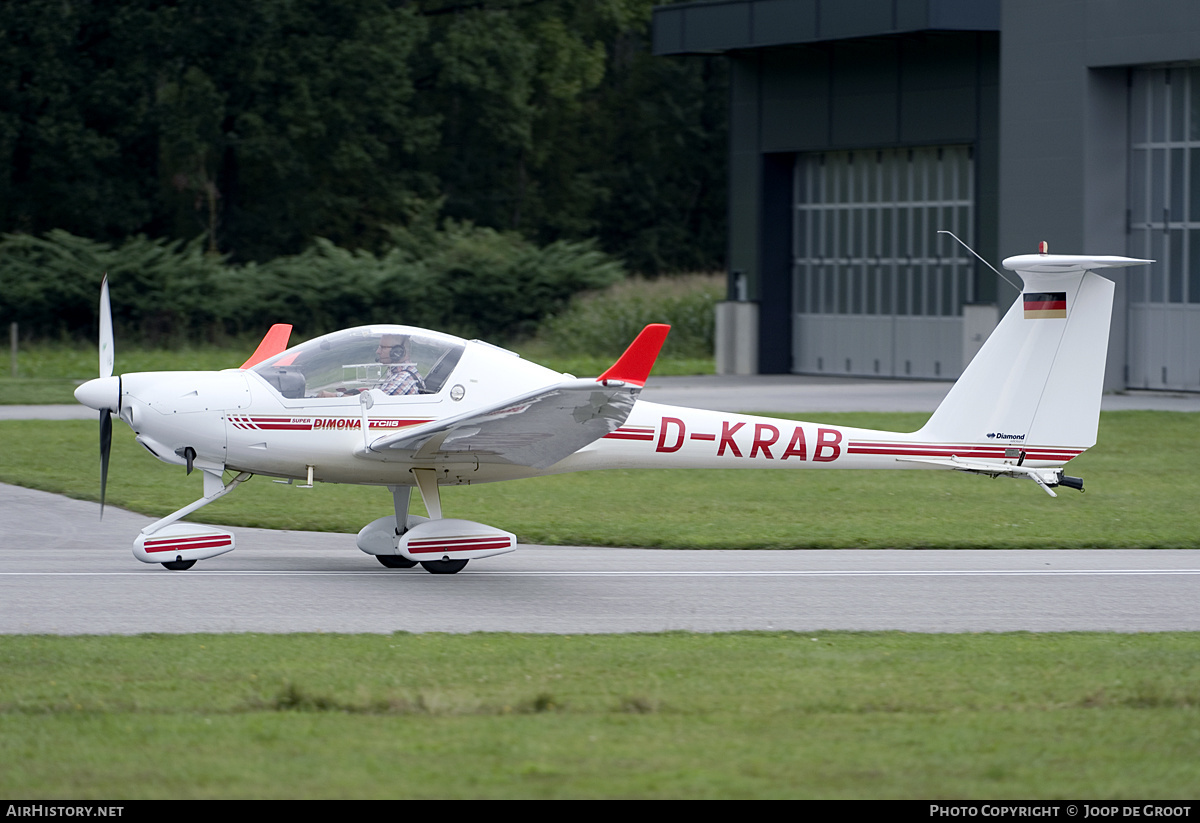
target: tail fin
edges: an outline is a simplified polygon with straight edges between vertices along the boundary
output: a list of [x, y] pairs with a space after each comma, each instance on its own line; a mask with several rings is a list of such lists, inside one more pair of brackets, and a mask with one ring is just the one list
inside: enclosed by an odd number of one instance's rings
[[1097, 257], [1037, 254], [1007, 258], [1002, 265], [1019, 273], [1024, 282], [1021, 298], [1016, 301], [918, 435], [924, 439], [941, 442], [1055, 446], [1085, 449], [1095, 445], [1114, 291], [1113, 282], [1093, 273], [1092, 269], [1141, 265], [1152, 261], [1110, 256]]

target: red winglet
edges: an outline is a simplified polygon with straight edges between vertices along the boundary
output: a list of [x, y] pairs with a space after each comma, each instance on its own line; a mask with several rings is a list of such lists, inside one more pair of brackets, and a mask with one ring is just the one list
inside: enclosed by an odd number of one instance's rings
[[239, 367], [244, 370], [249, 369], [287, 349], [293, 327], [289, 324], [273, 324], [260, 343], [255, 351], [247, 361]]
[[668, 324], [650, 324], [643, 329], [614, 365], [597, 378], [598, 382], [608, 380], [620, 381], [638, 386], [644, 386], [670, 329]]

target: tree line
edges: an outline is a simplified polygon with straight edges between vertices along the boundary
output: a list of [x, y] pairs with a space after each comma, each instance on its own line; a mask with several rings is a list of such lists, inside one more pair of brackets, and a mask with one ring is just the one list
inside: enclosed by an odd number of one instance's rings
[[386, 255], [397, 227], [434, 208], [444, 220], [516, 233], [536, 245], [590, 238], [635, 271], [719, 268], [724, 251], [726, 75], [718, 58], [665, 59], [649, 55], [651, 0], [43, 0], [0, 3], [0, 232], [40, 235], [54, 230], [113, 244], [135, 235], [198, 242], [236, 265], [302, 253], [320, 238], [345, 249]]

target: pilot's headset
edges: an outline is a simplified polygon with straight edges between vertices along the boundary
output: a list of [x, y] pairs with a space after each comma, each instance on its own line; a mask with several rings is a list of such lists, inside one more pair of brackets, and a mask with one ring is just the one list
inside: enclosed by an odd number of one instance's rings
[[[403, 362], [407, 355], [407, 340], [403, 336], [389, 334], [382, 337], [380, 341], [380, 347], [388, 347], [390, 364], [395, 365]], [[389, 340], [398, 342], [392, 342], [389, 346]]]

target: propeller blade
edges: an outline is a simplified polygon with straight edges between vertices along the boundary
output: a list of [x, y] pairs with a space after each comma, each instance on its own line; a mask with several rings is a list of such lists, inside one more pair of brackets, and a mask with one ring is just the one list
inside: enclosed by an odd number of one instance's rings
[[99, 311], [99, 377], [108, 377], [112, 375], [114, 370], [114, 340], [107, 274], [105, 274], [102, 281]]
[[112, 440], [112, 424], [111, 415], [108, 410], [101, 410], [100, 415], [100, 446], [101, 468], [101, 485], [100, 494], [101, 516], [102, 518], [105, 504], [107, 478]]

